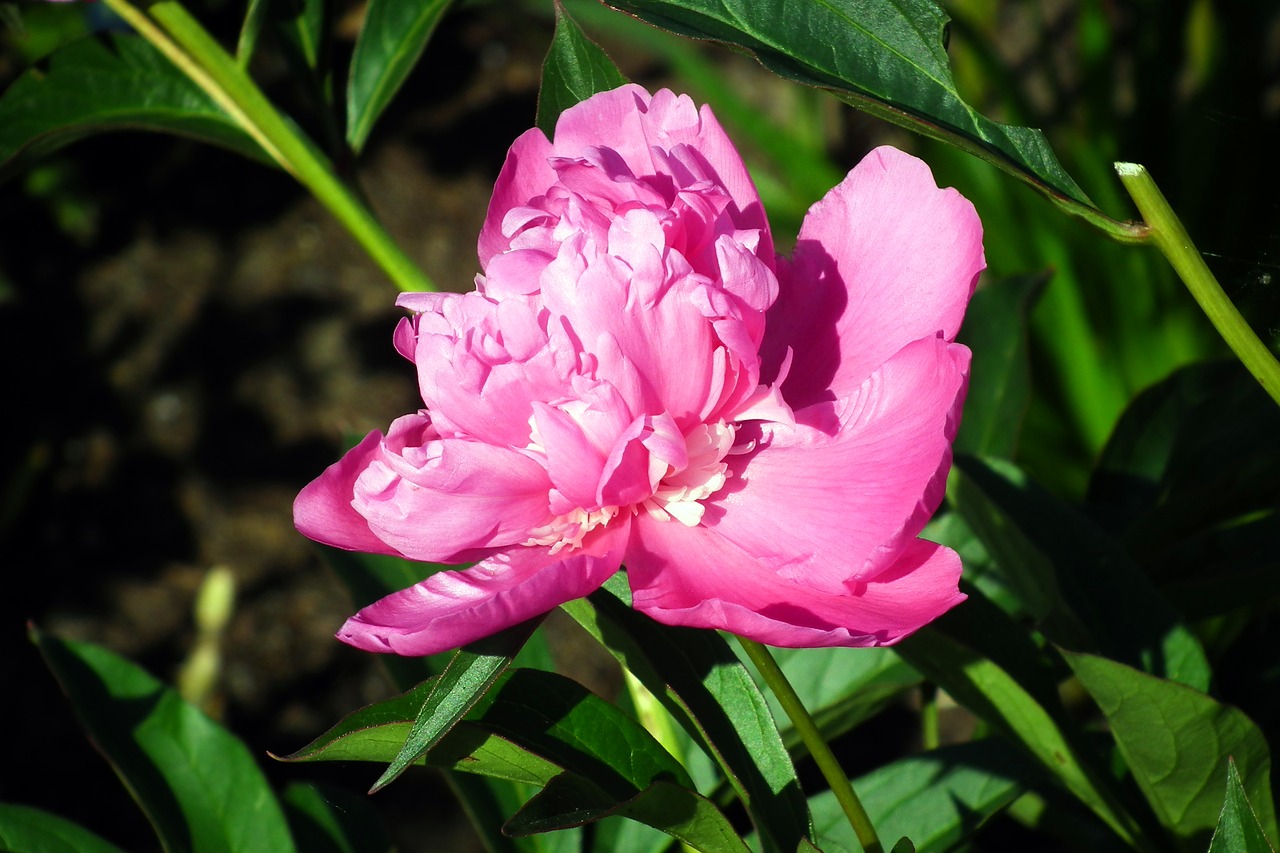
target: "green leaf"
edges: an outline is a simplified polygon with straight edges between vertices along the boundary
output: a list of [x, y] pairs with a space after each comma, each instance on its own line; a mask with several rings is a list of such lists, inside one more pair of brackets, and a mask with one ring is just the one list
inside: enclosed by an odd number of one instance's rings
[[630, 608], [619, 596], [628, 594], [624, 575], [618, 574], [588, 598], [570, 602], [561, 606], [643, 683], [697, 742], [717, 761], [751, 817], [768, 850], [793, 851], [809, 831], [809, 816], [793, 765], [758, 687], [724, 640], [710, 631], [663, 626]]
[[1032, 616], [1042, 621], [1045, 634], [1060, 645], [1079, 650], [1094, 651], [1201, 689], [1208, 687], [1211, 671], [1199, 641], [1122, 548], [1101, 529], [1038, 486], [1011, 463], [959, 455], [951, 494], [956, 508], [982, 540]]
[[658, 26], [689, 37], [718, 41], [750, 51], [766, 67], [783, 77], [829, 89], [843, 100], [888, 121], [957, 146], [996, 165], [1044, 192], [1059, 205], [1121, 236], [1132, 230], [1102, 215], [1060, 165], [1040, 130], [1004, 125], [987, 119], [959, 98], [943, 43], [947, 16], [930, 0], [833, 0], [819, 4], [794, 0], [608, 0], [608, 4]]
[[[831, 648], [794, 649], [770, 648], [771, 653], [802, 701], [824, 738], [829, 741], [852, 729], [881, 710], [889, 701], [920, 682], [920, 675], [889, 648], [864, 649], [851, 656], [847, 649]], [[757, 679], [775, 720], [787, 720], [785, 713], [745, 655], [740, 652], [739, 657]], [[783, 741], [792, 752], [801, 746], [799, 736], [789, 724], [782, 732]], [[735, 641], [734, 650], [742, 652]]]
[[626, 79], [602, 49], [588, 38], [558, 0], [555, 5], [556, 25], [552, 41], [544, 63], [539, 93], [536, 124], [550, 139], [553, 135], [556, 122], [562, 111], [600, 92], [611, 90], [626, 83]]
[[10, 803], [0, 803], [0, 848], [9, 853], [123, 853], [121, 849], [75, 823], [39, 809]]
[[358, 153], [364, 146], [375, 122], [407, 78], [423, 52], [428, 41], [452, 0], [422, 0], [415, 2], [400, 0], [370, 0], [352, 59], [349, 75], [347, 97], [347, 139], [353, 151]]
[[271, 15], [275, 30], [296, 63], [312, 72], [317, 72], [320, 68], [326, 15], [324, 0], [271, 0]]
[[32, 630], [32, 637], [62, 687], [87, 733], [115, 769], [154, 826], [166, 850], [200, 853], [284, 853], [295, 849], [279, 804], [245, 745], [139, 667], [99, 647], [60, 639]]
[[1220, 703], [1200, 691], [1146, 674], [1118, 662], [1091, 655], [1064, 652], [1065, 658], [1109, 722], [1112, 734], [1134, 777], [1162, 824], [1178, 838], [1185, 850], [1204, 849], [1219, 814], [1220, 782], [1230, 756], [1236, 760], [1249, 801], [1256, 806], [1261, 824], [1271, 837], [1276, 837], [1276, 821], [1270, 783], [1271, 762], [1266, 740], [1261, 731], [1240, 710]]
[[533, 632], [542, 621], [542, 617], [536, 617], [458, 650], [440, 677], [432, 683], [402, 748], [370, 791], [375, 792], [391, 782], [442, 738], [489, 690]]
[[[999, 740], [989, 739], [943, 748], [897, 760], [856, 780], [853, 784], [879, 835], [884, 838], [909, 837], [919, 852], [949, 850], [973, 834], [986, 820], [1015, 800], [1032, 781], [1038, 781], [1043, 774], [1011, 746]], [[828, 790], [809, 800], [820, 841], [834, 841], [850, 849], [857, 849], [856, 838], [834, 796]]]
[[1028, 314], [1047, 284], [1049, 274], [1014, 276], [978, 289], [971, 300], [958, 341], [971, 345], [973, 356], [963, 421], [955, 442], [956, 452], [1012, 459], [1016, 450], [1022, 422], [1030, 401], [1030, 364], [1028, 346]]
[[706, 853], [749, 853], [749, 849], [723, 814], [711, 801], [691, 790], [668, 782], [656, 782], [638, 794], [622, 802], [618, 802], [584, 780], [571, 774], [564, 774], [555, 779], [503, 827], [504, 832], [518, 836], [579, 826], [613, 816], [627, 817], [661, 830], [696, 850]]
[[1269, 842], [1247, 797], [1237, 768], [1233, 759], [1229, 759], [1227, 789], [1223, 807], [1209, 847], [1209, 853], [1275, 853]]
[[946, 637], [932, 628], [927, 627], [904, 639], [896, 648], [906, 660], [980, 718], [1017, 741], [1043, 766], [1122, 838], [1131, 843], [1142, 836], [1142, 832], [1093, 756], [1079, 742], [1078, 736], [1063, 723], [1061, 710], [1053, 705], [1046, 707], [1003, 668], [957, 641]]
[[0, 97], [0, 180], [6, 179], [33, 162], [69, 144], [96, 133], [132, 129], [162, 131], [217, 144], [267, 163], [267, 156], [220, 107], [148, 43], [138, 36], [115, 33], [106, 36], [81, 39], [55, 52], [45, 65], [28, 70]]
[[295, 783], [288, 786], [283, 793], [282, 800], [295, 839], [300, 849], [310, 853], [388, 853], [393, 847], [377, 814], [370, 805], [369, 799], [341, 788]]

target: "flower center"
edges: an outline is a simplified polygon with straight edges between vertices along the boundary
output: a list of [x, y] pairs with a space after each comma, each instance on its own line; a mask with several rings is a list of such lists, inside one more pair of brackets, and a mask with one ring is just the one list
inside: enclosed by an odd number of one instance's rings
[[608, 506], [593, 510], [574, 509], [531, 531], [524, 545], [551, 546], [550, 554], [554, 555], [567, 548], [571, 550], [580, 548], [585, 537], [596, 528], [606, 525], [623, 510], [635, 514], [643, 510], [656, 519], [666, 521], [674, 519], [687, 526], [698, 526], [706, 509], [702, 501], [718, 492], [732, 475], [723, 459], [732, 451], [736, 428], [722, 421], [714, 424], [700, 424], [686, 436], [687, 465], [677, 471], [670, 468], [650, 497], [628, 507]]

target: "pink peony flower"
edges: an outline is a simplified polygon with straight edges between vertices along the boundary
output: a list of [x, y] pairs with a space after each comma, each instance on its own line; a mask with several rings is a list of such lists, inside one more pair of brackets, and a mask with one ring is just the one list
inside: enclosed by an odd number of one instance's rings
[[722, 629], [777, 646], [870, 646], [894, 643], [961, 601], [957, 554], [916, 537], [941, 500], [967, 379], [970, 351], [953, 341], [983, 262], [980, 223], [971, 204], [952, 189], [939, 190], [926, 164], [893, 148], [877, 148], [808, 213], [791, 260], [776, 258], [761, 203], [741, 159], [707, 107], [698, 109], [688, 97], [631, 85], [590, 98], [561, 115], [552, 141], [533, 129], [510, 148], [478, 240], [482, 273], [472, 294], [404, 294], [397, 303], [415, 313], [396, 329], [395, 346], [416, 365], [424, 408], [369, 436], [300, 493], [294, 508], [298, 530], [337, 547], [475, 567], [437, 573], [358, 612], [337, 636], [360, 649], [420, 656], [460, 646], [591, 592], [625, 563], [635, 607], [664, 623]]

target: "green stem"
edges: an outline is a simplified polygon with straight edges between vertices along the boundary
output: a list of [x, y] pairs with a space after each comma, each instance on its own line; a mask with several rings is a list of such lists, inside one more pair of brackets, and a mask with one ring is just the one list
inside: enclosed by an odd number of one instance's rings
[[739, 637], [741, 645], [780, 703], [829, 785], [866, 853], [883, 853], [883, 849], [870, 818], [824, 738], [820, 734], [813, 720], [784, 674], [766, 647], [754, 641]]
[[921, 686], [921, 715], [922, 745], [925, 750], [937, 749], [940, 744], [939, 715], [938, 702], [938, 687], [929, 681]]
[[436, 290], [434, 284], [401, 250], [369, 210], [336, 175], [325, 157], [274, 108], [244, 70], [176, 0], [162, 0], [149, 4], [146, 15], [127, 0], [103, 0], [110, 7], [230, 114], [273, 160], [303, 184], [334, 215], [402, 291]]
[[1117, 162], [1114, 168], [1151, 230], [1153, 241], [1186, 285], [1206, 315], [1235, 354], [1273, 399], [1280, 405], [1280, 363], [1258, 337], [1222, 289], [1194, 245], [1182, 224], [1144, 166], [1133, 163]]

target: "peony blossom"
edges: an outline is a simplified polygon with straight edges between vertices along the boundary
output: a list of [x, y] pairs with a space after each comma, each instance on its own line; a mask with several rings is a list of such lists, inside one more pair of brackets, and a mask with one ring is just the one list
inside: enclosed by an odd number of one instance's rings
[[953, 341], [984, 261], [979, 220], [972, 205], [953, 189], [939, 189], [925, 163], [890, 147], [875, 149], [807, 214], [791, 259], [776, 257], [765, 212], [741, 159], [712, 114], [686, 97], [629, 85], [591, 98], [562, 113], [551, 142], [537, 129], [523, 134], [508, 152], [478, 242], [481, 270], [474, 293], [402, 295], [397, 304], [413, 313], [395, 331], [395, 347], [415, 365], [424, 407], [371, 434], [302, 491], [294, 507], [298, 530], [330, 546], [474, 567], [439, 572], [358, 612], [338, 637], [365, 650], [418, 656], [457, 647], [590, 593], [624, 565], [636, 608], [663, 623], [727, 630], [777, 647], [870, 646], [894, 643], [963, 600], [956, 553], [916, 537], [941, 501], [967, 380], [970, 352]]

